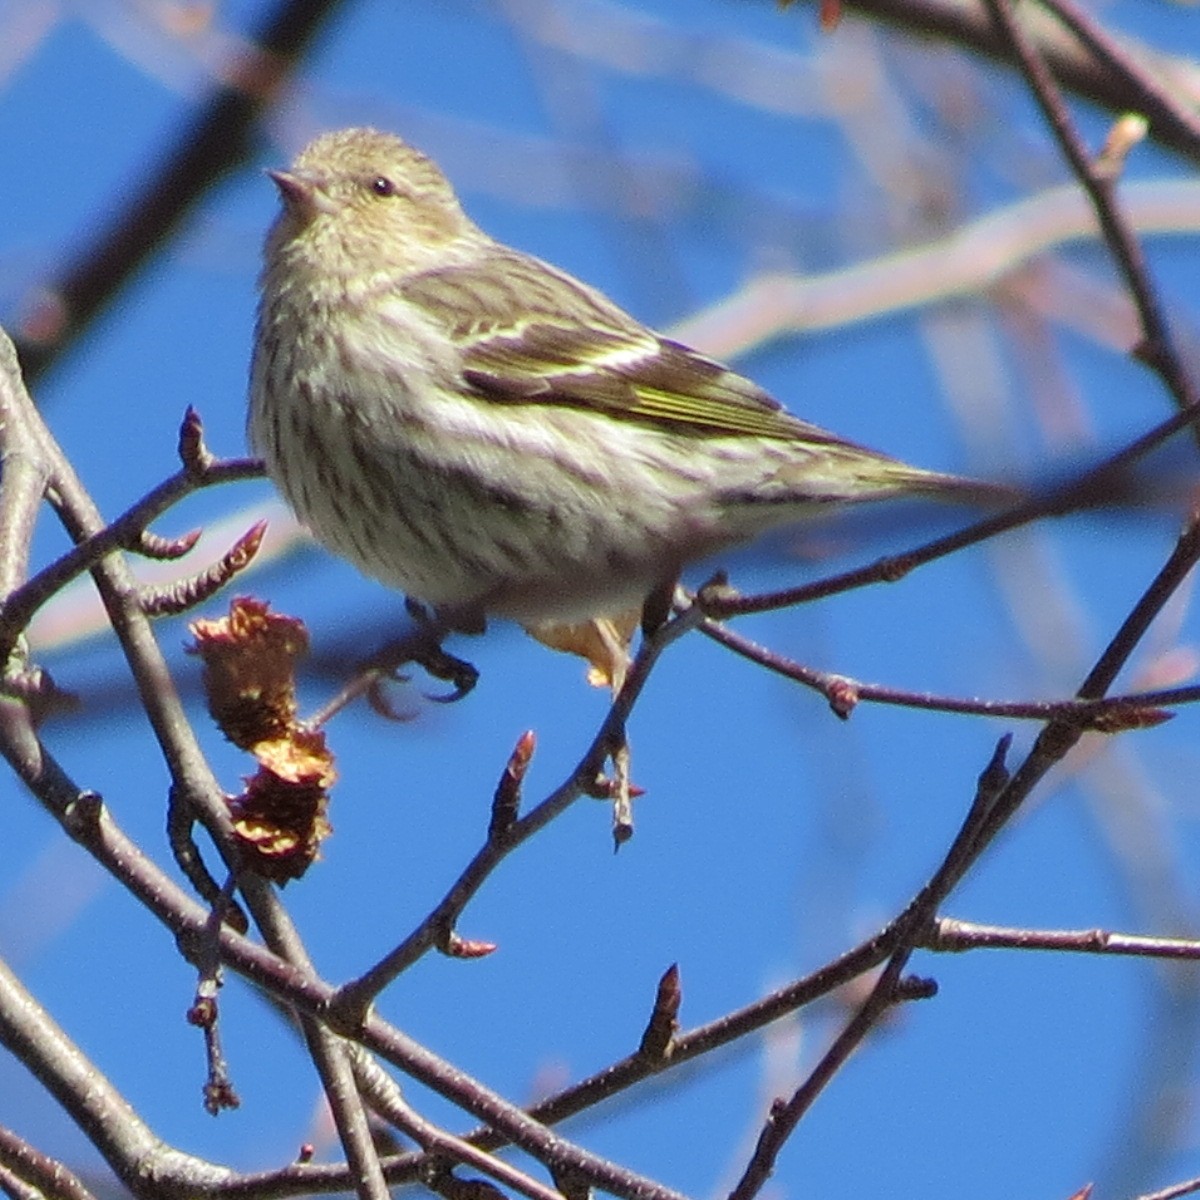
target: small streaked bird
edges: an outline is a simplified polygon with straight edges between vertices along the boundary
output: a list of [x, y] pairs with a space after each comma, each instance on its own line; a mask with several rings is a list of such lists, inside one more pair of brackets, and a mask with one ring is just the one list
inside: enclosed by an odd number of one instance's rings
[[831, 505], [906, 496], [944, 497], [971, 503], [996, 499], [1002, 489], [906, 465], [793, 417], [753, 381], [647, 328], [599, 292], [554, 266], [493, 240], [465, 215], [449, 183], [434, 162], [394, 135], [357, 127], [317, 137], [288, 170], [270, 171], [284, 205], [267, 239], [250, 390], [249, 439], [289, 504], [320, 542], [368, 574], [433, 607], [447, 623], [470, 629], [491, 613], [530, 625], [614, 617], [635, 608], [686, 565]]

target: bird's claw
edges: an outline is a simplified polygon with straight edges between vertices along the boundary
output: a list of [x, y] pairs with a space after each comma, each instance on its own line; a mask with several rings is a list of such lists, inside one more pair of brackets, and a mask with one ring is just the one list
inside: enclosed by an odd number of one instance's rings
[[431, 646], [414, 653], [412, 659], [434, 678], [452, 683], [452, 691], [442, 694], [422, 693], [426, 699], [436, 703], [449, 704], [461, 700], [473, 690], [479, 678], [479, 671], [470, 663], [451, 655], [438, 646]]

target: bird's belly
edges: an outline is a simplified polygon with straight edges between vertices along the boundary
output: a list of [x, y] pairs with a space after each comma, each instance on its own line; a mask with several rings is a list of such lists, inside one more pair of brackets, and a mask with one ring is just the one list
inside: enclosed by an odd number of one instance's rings
[[644, 481], [623, 480], [620, 472], [573, 472], [511, 454], [501, 446], [475, 447], [475, 453], [446, 454], [440, 442], [436, 451], [417, 433], [410, 441], [368, 442], [344, 421], [322, 429], [319, 438], [303, 434], [262, 447], [272, 474], [294, 511], [320, 542], [375, 578], [439, 609], [527, 621], [575, 620], [627, 611], [690, 558], [713, 548], [696, 527], [696, 506], [648, 503]]

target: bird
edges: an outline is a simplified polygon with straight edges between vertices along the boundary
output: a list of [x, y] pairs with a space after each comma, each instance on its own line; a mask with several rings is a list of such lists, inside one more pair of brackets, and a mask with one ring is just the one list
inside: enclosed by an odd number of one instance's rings
[[1008, 489], [906, 464], [795, 417], [757, 384], [725, 365], [648, 327], [595, 288], [554, 265], [495, 240], [471, 220], [436, 162], [397, 136], [366, 127], [318, 135], [287, 169], [268, 171], [282, 204], [265, 242], [249, 393], [248, 440], [297, 517], [326, 548], [436, 613], [451, 628], [480, 629], [489, 617], [512, 619], [530, 628], [616, 619], [677, 578], [683, 567], [839, 505], [906, 497], [930, 497], [974, 504], [1002, 498]]

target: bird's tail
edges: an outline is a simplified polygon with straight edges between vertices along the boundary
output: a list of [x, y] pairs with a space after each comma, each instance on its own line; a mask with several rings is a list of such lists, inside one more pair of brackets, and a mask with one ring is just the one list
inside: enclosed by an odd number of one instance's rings
[[1006, 485], [923, 469], [850, 443], [836, 443], [821, 447], [821, 453], [793, 462], [779, 471], [779, 479], [792, 491], [794, 500], [800, 502], [854, 503], [904, 497], [933, 499], [971, 506], [995, 508], [1016, 503], [1022, 498], [1020, 492]]
[[1023, 492], [1009, 485], [922, 469], [896, 462], [893, 482], [889, 473], [885, 473], [886, 480], [881, 480], [881, 491], [875, 496], [863, 497], [869, 499], [895, 495], [921, 497], [968, 506], [986, 508], [1000, 508], [1018, 503], [1023, 497]]

